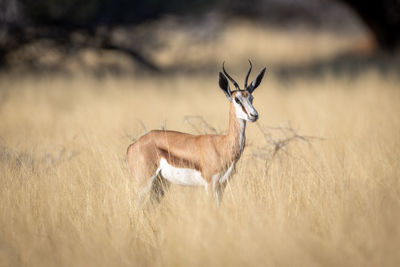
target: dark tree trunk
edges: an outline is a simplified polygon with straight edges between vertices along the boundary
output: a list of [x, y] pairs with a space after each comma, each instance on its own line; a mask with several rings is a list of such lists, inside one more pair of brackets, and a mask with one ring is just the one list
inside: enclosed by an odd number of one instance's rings
[[392, 52], [400, 47], [400, 0], [382, 0], [378, 1], [372, 0], [373, 1], [355, 0], [341, 0], [353, 9], [374, 35], [378, 46], [381, 50]]

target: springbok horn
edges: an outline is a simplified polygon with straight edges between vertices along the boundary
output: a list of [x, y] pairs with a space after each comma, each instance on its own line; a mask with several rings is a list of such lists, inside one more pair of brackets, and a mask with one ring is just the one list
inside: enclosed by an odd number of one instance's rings
[[252, 69], [252, 64], [250, 60], [248, 60], [250, 65], [250, 67], [245, 79], [244, 87], [245, 91], [247, 89], [247, 85], [248, 79]]
[[227, 73], [224, 67], [224, 61], [222, 66], [224, 74], [228, 77], [228, 78], [234, 85], [237, 90], [240, 90], [240, 88], [236, 81]]

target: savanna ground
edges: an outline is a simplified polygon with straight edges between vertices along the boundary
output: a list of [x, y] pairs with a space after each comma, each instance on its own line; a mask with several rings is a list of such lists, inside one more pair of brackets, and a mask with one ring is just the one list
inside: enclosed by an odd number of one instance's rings
[[[325, 74], [316, 78], [299, 77], [286, 82], [268, 73], [254, 95], [254, 104], [260, 115], [259, 122], [247, 126], [247, 146], [225, 193], [221, 207], [217, 208], [201, 189], [172, 186], [159, 206], [143, 210], [137, 208], [136, 189], [125, 166], [125, 150], [132, 140], [150, 129], [161, 127], [195, 133], [195, 129], [183, 121], [186, 115], [200, 115], [220, 133], [227, 128], [228, 105], [225, 97], [218, 87], [216, 74], [183, 75], [114, 77], [110, 76], [99, 79], [89, 75], [59, 76], [1, 75], [0, 136], [0, 266], [398, 266], [400, 262], [400, 160], [400, 94], [397, 77], [383, 74], [371, 68], [355, 77]], [[238, 27], [232, 36], [239, 34], [243, 37], [237, 42], [228, 34], [221, 36], [217, 44], [206, 47], [203, 54], [188, 52], [195, 60], [215, 60], [218, 65], [224, 60], [241, 67], [231, 71], [241, 84], [247, 68], [247, 57], [253, 58], [256, 71], [270, 62], [302, 62], [316, 56], [326, 57], [348, 46], [352, 39], [325, 33], [299, 34], [295, 32], [283, 34], [259, 29], [244, 30]], [[259, 128], [269, 132], [276, 141], [286, 137], [281, 132], [267, 126], [286, 126], [289, 121], [298, 134], [317, 136], [325, 139], [294, 140], [268, 160], [268, 141]], [[158, 61], [167, 65], [181, 39], [175, 36], [169, 53], [159, 55]], [[253, 49], [244, 41], [258, 39]]]

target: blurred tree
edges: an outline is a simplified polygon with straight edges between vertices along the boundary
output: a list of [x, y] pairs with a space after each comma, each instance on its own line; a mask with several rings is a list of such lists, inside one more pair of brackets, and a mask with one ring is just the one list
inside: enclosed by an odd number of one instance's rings
[[[119, 26], [136, 25], [169, 14], [192, 16], [199, 14], [211, 6], [217, 0], [196, 0], [192, 1], [180, 0], [172, 0], [168, 1], [160, 0], [88, 0], [84, 1], [78, 0], [0, 0], [0, 19], [1, 23], [0, 32], [0, 65], [7, 64], [6, 58], [9, 53], [27, 44], [39, 39], [49, 39], [57, 45], [70, 51], [90, 47], [99, 49], [116, 50], [126, 53], [138, 62], [150, 69], [157, 71], [157, 67], [148, 58], [144, 57], [138, 47], [124, 47], [114, 43], [110, 37], [112, 29]], [[77, 31], [86, 36], [85, 41], [78, 44], [73, 36]]]
[[337, 1], [327, 0], [250, 0], [246, 1], [236, 0], [221, 0], [224, 4], [230, 8], [226, 11], [235, 15], [239, 15], [268, 21], [280, 25], [286, 25], [287, 22], [304, 22], [308, 25], [329, 25], [329, 23], [342, 24], [341, 27], [346, 27], [347, 21], [345, 17], [335, 17], [334, 12], [346, 15], [337, 9], [345, 9], [337, 3], [344, 4], [346, 8], [351, 10], [350, 15], [359, 17], [361, 21], [371, 32], [375, 38], [379, 49], [388, 52], [398, 49], [400, 45], [400, 0], [385, 0], [375, 1], [353, 0], [341, 0]]
[[192, 1], [178, 0], [162, 1], [164, 0], [150, 0], [146, 1], [140, 0], [89, 0], [85, 1], [77, 0], [20, 0], [29, 19], [36, 25], [50, 25], [48, 24], [66, 25], [76, 27], [88, 27], [101, 24], [102, 25], [136, 24], [148, 20], [156, 19], [165, 14], [193, 14], [204, 11], [204, 8], [208, 7], [216, 0], [196, 0]]
[[380, 48], [385, 51], [394, 51], [400, 47], [400, 0], [365, 1], [361, 0], [341, 0], [350, 6], [359, 16], [371, 31], [374, 35], [379, 47]]

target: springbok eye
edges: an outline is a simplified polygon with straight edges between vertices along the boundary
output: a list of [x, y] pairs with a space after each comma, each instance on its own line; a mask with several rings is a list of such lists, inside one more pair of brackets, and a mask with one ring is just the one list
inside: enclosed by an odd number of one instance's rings
[[238, 104], [240, 104], [240, 102], [238, 98], [236, 96], [235, 98], [235, 102]]

